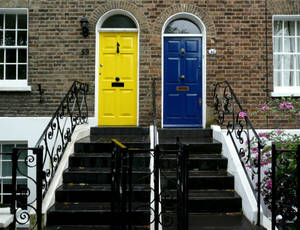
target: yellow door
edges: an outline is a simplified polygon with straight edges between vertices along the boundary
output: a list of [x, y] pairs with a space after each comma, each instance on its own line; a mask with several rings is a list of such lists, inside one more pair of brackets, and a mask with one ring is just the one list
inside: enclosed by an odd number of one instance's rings
[[135, 32], [126, 33], [120, 32], [102, 32], [100, 33], [99, 82], [99, 112], [98, 123], [99, 125], [122, 126], [130, 125], [135, 126], [137, 125], [137, 33]]

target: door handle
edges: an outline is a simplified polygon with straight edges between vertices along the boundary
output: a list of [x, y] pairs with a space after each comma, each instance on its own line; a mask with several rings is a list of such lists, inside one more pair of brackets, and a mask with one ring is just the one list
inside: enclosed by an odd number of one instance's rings
[[181, 75], [180, 79], [183, 80], [185, 79], [185, 75]]
[[117, 77], [115, 79], [117, 82], [121, 80], [119, 79], [121, 78]]
[[184, 56], [185, 54], [185, 49], [183, 48], [179, 51], [181, 52], [181, 56]]
[[120, 51], [119, 49], [120, 45], [117, 41], [117, 53], [121, 52]]

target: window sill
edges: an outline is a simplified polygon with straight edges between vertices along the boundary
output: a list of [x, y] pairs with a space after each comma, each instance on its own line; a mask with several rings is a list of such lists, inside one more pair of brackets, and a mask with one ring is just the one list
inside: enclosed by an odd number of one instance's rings
[[296, 97], [300, 97], [300, 93], [299, 91], [294, 93], [292, 92], [271, 92], [271, 97], [289, 97], [291, 96]]
[[0, 92], [30, 92], [32, 90], [31, 87], [32, 86], [0, 86]]

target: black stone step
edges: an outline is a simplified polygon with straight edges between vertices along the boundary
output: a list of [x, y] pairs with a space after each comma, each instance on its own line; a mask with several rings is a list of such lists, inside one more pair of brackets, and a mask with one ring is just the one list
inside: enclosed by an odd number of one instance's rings
[[[233, 191], [220, 191], [214, 190], [216, 191], [198, 190], [189, 190], [189, 197], [188, 208], [189, 212], [195, 213], [206, 212], [240, 212], [242, 207], [241, 197]], [[162, 195], [162, 206], [163, 210], [172, 210], [172, 203], [174, 207], [178, 203], [176, 199], [177, 190], [172, 190], [167, 192], [167, 196]]]
[[[112, 175], [111, 174], [111, 170], [106, 168], [70, 168], [65, 170], [63, 174], [63, 182], [66, 183], [72, 183], [77, 184], [81, 183], [90, 184], [110, 184]], [[136, 171], [134, 170], [132, 174], [132, 183], [135, 184], [149, 184], [150, 182], [150, 171], [148, 170], [141, 171], [143, 170]]]
[[[264, 230], [264, 227], [259, 227], [250, 223], [244, 216], [240, 214], [234, 215], [229, 215], [222, 213], [218, 214], [212, 213], [208, 213], [204, 214], [200, 213], [201, 214], [189, 214], [189, 230]], [[172, 222], [171, 226], [164, 226], [162, 230], [177, 230], [177, 215], [168, 213], [163, 215], [163, 223], [169, 222], [171, 218]]]
[[[227, 168], [227, 158], [221, 157], [219, 156], [221, 155], [214, 155], [212, 153], [210, 157], [210, 155], [192, 154], [189, 155], [188, 168], [191, 170], [210, 170], [214, 171], [221, 170], [226, 170]], [[166, 155], [162, 157], [160, 161], [160, 165], [162, 169], [173, 169], [177, 167], [177, 159], [175, 155], [169, 156], [171, 155]]]
[[107, 135], [111, 136], [126, 135], [140, 136], [142, 135], [146, 136], [149, 135], [149, 128], [145, 127], [121, 127], [117, 126], [113, 127], [101, 127], [97, 126], [99, 127], [91, 127], [90, 132], [91, 136], [103, 136]]
[[181, 142], [187, 141], [191, 143], [197, 142], [201, 140], [207, 140], [212, 139], [212, 130], [210, 129], [190, 128], [164, 128], [158, 130], [159, 138], [159, 143], [176, 143], [176, 138], [178, 137], [179, 138]]
[[[59, 187], [56, 191], [55, 197], [57, 202], [108, 202], [112, 200], [111, 184], [104, 185], [100, 185], [78, 184], [64, 184]], [[149, 185], [134, 185], [132, 193], [132, 200], [135, 202], [150, 202], [150, 189]]]
[[111, 152], [112, 150], [112, 138], [116, 139], [127, 147], [130, 148], [148, 148], [150, 147], [150, 143], [149, 136], [129, 136], [125, 135], [127, 136], [99, 136], [101, 137], [95, 136], [96, 137], [89, 136], [81, 139], [76, 142], [74, 148], [74, 152], [77, 153], [96, 153]]
[[[70, 156], [69, 161], [69, 167], [95, 167], [100, 168], [104, 167], [106, 168], [111, 167], [111, 153], [75, 153]], [[133, 155], [132, 153], [133, 164], [133, 168], [138, 169], [145, 168], [149, 168], [150, 158], [150, 154], [144, 153], [134, 153]]]
[[[191, 144], [186, 143], [188, 142], [183, 142], [183, 144], [187, 144], [188, 145], [187, 149], [190, 155], [191, 154], [221, 154], [222, 148], [222, 144], [219, 142], [215, 140], [213, 140], [211, 141], [199, 142]], [[168, 152], [169, 149], [170, 150], [174, 150], [174, 151], [178, 150], [178, 145], [177, 145], [174, 143], [166, 142], [168, 143], [161, 143], [161, 141], [159, 145], [161, 152], [162, 150], [162, 154], [170, 154], [170, 153], [174, 154], [174, 152]], [[167, 150], [167, 151], [165, 151], [163, 150]]]
[[143, 203], [132, 203], [132, 211], [131, 216], [128, 211], [124, 213], [117, 212], [111, 213], [111, 203], [102, 203], [92, 202], [86, 203], [82, 202], [74, 203], [65, 203], [56, 203], [49, 209], [47, 217], [47, 221], [48, 225], [109, 225], [113, 223], [124, 224], [128, 223], [128, 220], [131, 218], [132, 224], [139, 225], [149, 225], [150, 208]]
[[[189, 189], [234, 189], [234, 177], [230, 174], [226, 172], [222, 171], [189, 171], [189, 178], [188, 182], [189, 186]], [[165, 189], [171, 189], [176, 188], [176, 172], [174, 171], [161, 171], [161, 180], [162, 188]]]
[[[56, 225], [54, 226], [48, 226], [46, 230], [111, 230], [111, 226], [109, 225], [73, 225]], [[148, 226], [140, 226], [134, 225], [131, 227], [135, 230], [148, 230], [151, 228]]]

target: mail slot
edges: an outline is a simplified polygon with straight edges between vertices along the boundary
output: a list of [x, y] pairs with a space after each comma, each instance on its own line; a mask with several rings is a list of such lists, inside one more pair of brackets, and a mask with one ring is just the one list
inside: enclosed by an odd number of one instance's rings
[[112, 82], [112, 87], [124, 87], [124, 82]]
[[176, 89], [176, 91], [190, 91], [190, 90], [189, 86], [177, 86]]

